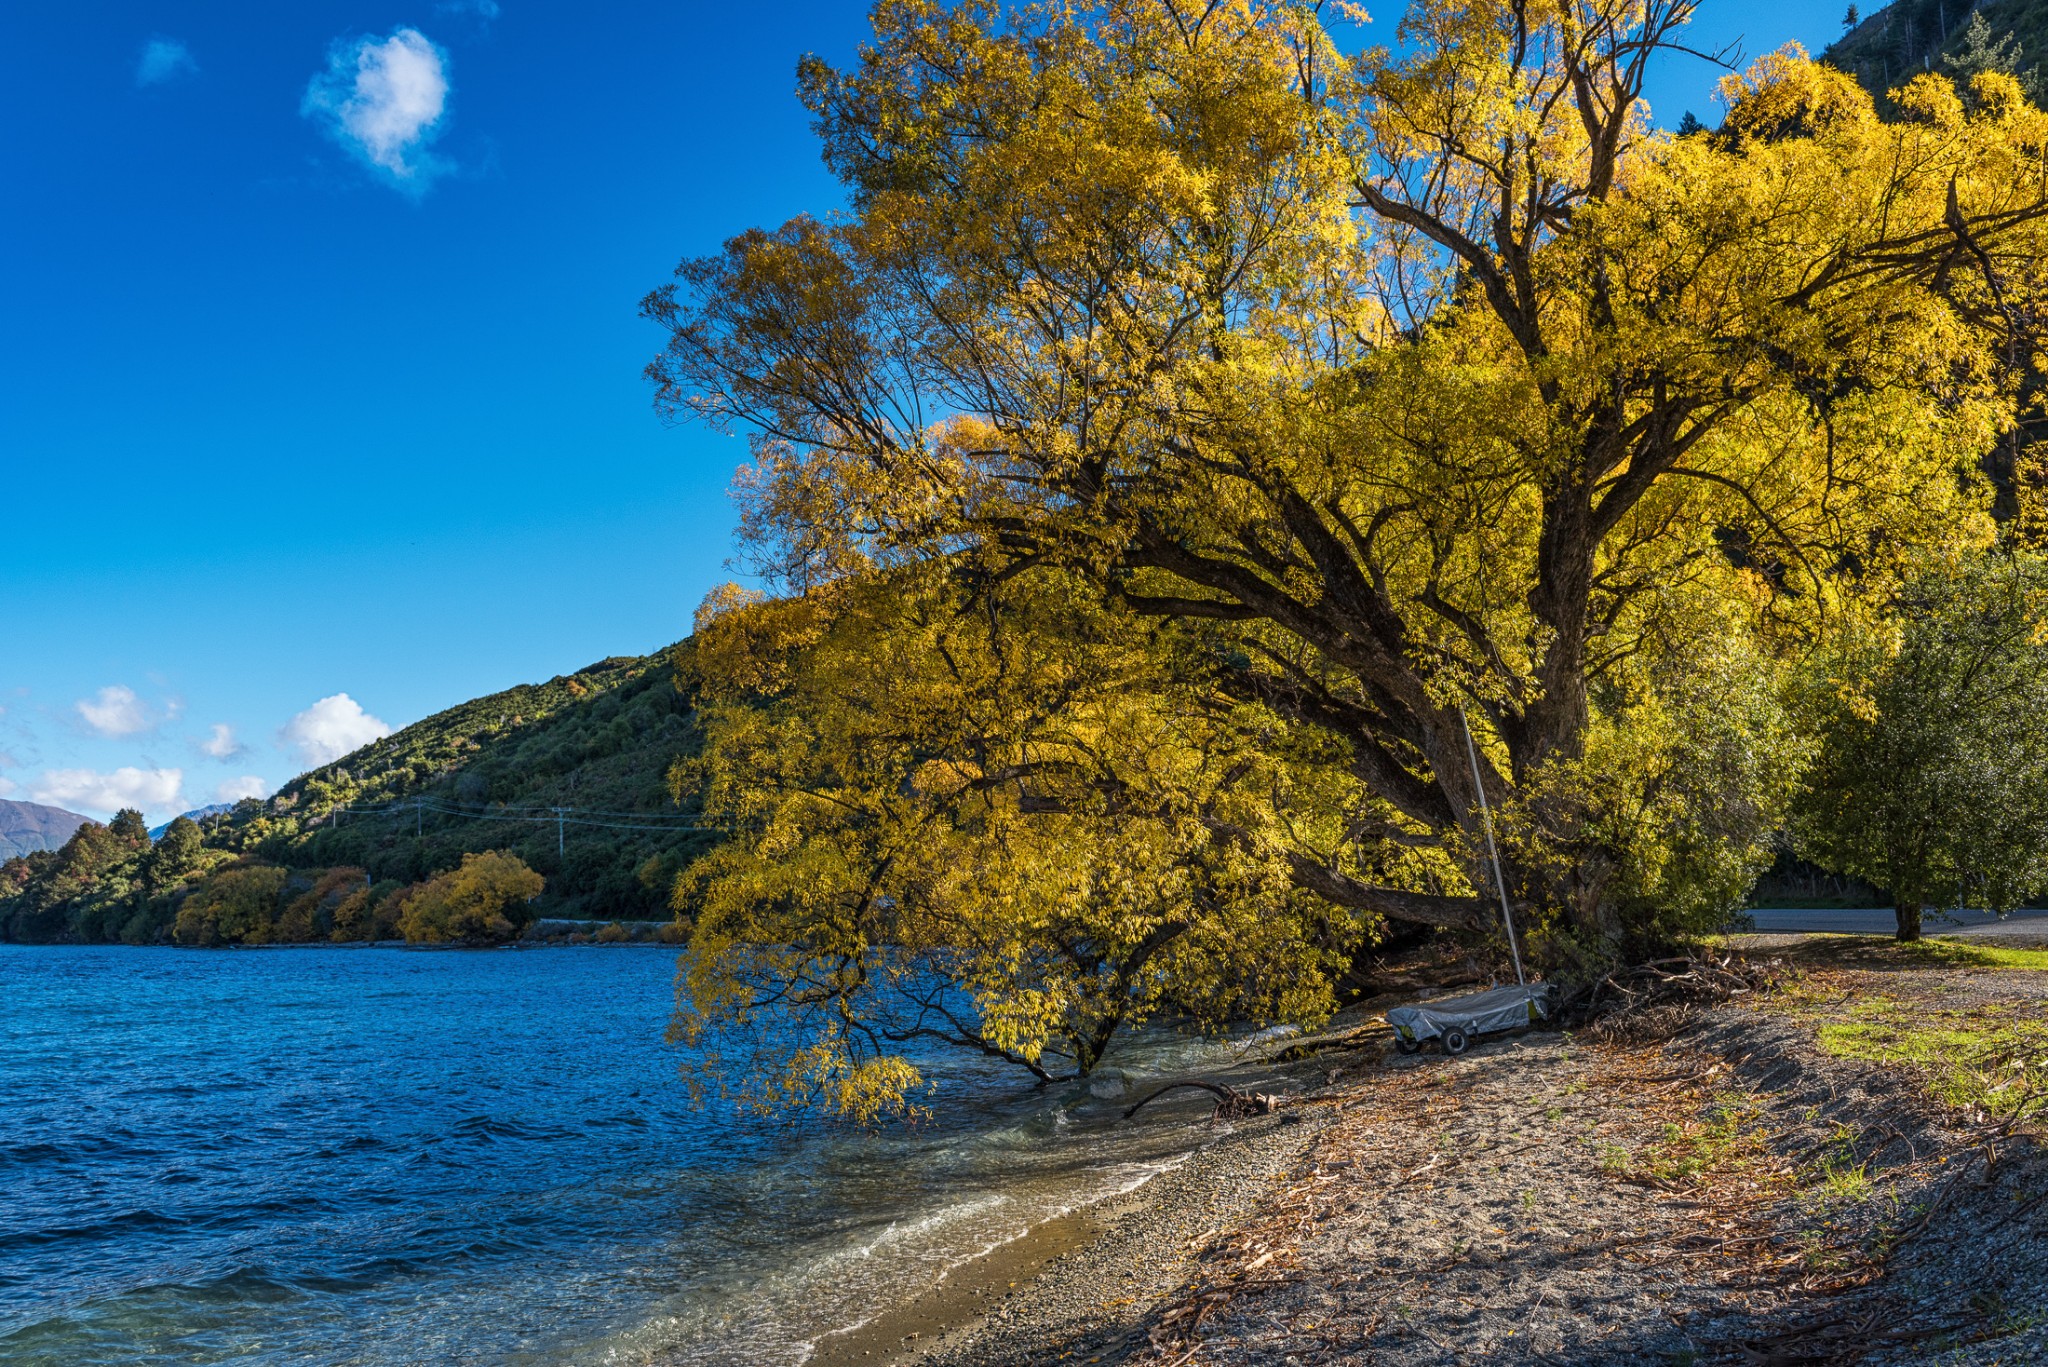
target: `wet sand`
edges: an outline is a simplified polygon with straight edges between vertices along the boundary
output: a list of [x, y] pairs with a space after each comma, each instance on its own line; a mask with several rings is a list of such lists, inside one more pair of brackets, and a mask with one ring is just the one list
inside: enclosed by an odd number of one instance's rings
[[1300, 1159], [1328, 1117], [1266, 1117], [1219, 1129], [1207, 1146], [1133, 1191], [1062, 1217], [959, 1267], [913, 1302], [821, 1341], [805, 1367], [959, 1367], [989, 1362], [1113, 1360], [1145, 1347], [1144, 1318], [1164, 1296], [1183, 1285], [1210, 1239], [1249, 1212]]
[[805, 1367], [871, 1367], [910, 1359], [965, 1329], [980, 1323], [994, 1304], [1020, 1292], [1025, 1295], [1052, 1261], [1097, 1239], [1103, 1232], [1101, 1217], [1092, 1207], [1057, 1217], [953, 1270], [947, 1277], [909, 1303], [883, 1313], [857, 1327], [829, 1335], [818, 1343]]

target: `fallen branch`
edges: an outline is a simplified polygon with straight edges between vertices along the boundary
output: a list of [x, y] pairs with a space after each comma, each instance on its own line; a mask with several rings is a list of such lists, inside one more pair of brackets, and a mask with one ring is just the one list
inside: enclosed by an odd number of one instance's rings
[[1227, 1085], [1195, 1080], [1189, 1080], [1170, 1084], [1155, 1091], [1134, 1104], [1124, 1112], [1123, 1119], [1132, 1119], [1140, 1109], [1163, 1096], [1180, 1089], [1200, 1089], [1210, 1092], [1219, 1098], [1211, 1119], [1231, 1119], [1274, 1114], [1281, 1108], [1281, 1097], [1265, 1093], [1242, 1093]]

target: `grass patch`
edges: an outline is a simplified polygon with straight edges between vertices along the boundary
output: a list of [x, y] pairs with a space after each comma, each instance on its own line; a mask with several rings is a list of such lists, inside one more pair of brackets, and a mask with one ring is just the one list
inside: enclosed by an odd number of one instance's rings
[[2007, 947], [1949, 938], [1934, 938], [1894, 946], [1902, 958], [1940, 967], [1973, 967], [2030, 971], [2048, 971], [2048, 950]]
[[1952, 1106], [1980, 1109], [2002, 1118], [2034, 1114], [2048, 1099], [2048, 1023], [2022, 1018], [1994, 1008], [1975, 1012], [1920, 1010], [1887, 997], [1857, 1003], [1850, 1021], [1821, 1025], [1817, 1040], [1824, 1051], [1836, 1057], [1911, 1068], [1921, 1073], [1933, 1094]]
[[1820, 1154], [1815, 1168], [1816, 1186], [1813, 1199], [1822, 1207], [1844, 1204], [1859, 1204], [1874, 1195], [1875, 1185], [1869, 1174], [1867, 1161], [1858, 1161], [1855, 1151], [1855, 1134], [1845, 1126], [1837, 1126], [1831, 1139]]
[[1807, 964], [1879, 969], [1979, 969], [2048, 972], [2048, 950], [2002, 946], [1973, 939], [1938, 937], [1903, 943], [1889, 937], [1870, 934], [1816, 933], [1782, 952], [1787, 959]]

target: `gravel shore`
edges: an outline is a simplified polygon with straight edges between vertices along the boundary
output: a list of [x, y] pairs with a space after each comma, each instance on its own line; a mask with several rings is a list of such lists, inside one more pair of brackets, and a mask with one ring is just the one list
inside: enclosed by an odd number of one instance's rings
[[1823, 1023], [1865, 1019], [1876, 999], [2048, 1024], [2048, 974], [1857, 965], [1804, 978], [1785, 998], [1652, 1013], [1580, 1035], [1534, 1034], [1484, 1043], [1462, 1058], [1398, 1058], [1376, 1037], [1350, 1052], [1320, 1054], [1281, 1116], [1237, 1123], [1187, 1162], [1116, 1202], [1072, 1217], [960, 1270], [913, 1315], [847, 1338], [820, 1367], [891, 1363], [939, 1367], [1008, 1367], [1061, 1362], [1203, 1367], [1381, 1364], [1885, 1363], [1979, 1367], [2048, 1360], [2048, 1158], [2028, 1130], [1942, 1105], [1912, 1070], [1833, 1057], [1814, 1043]]

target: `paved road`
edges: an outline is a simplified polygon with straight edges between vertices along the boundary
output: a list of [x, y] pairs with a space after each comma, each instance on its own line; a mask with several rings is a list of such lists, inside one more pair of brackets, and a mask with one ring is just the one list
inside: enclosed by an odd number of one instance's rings
[[[1757, 909], [1752, 912], [1758, 932], [1894, 933], [1897, 928], [1893, 909]], [[1929, 935], [1965, 935], [1997, 934], [2005, 931], [2048, 932], [2048, 909], [2025, 908], [2013, 912], [2003, 920], [1984, 912], [1966, 911], [1953, 914], [1953, 921], [1929, 911], [1923, 919], [1923, 932]]]

